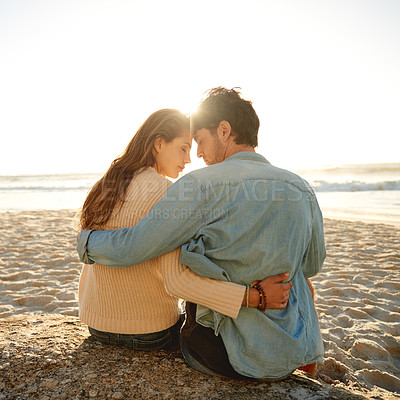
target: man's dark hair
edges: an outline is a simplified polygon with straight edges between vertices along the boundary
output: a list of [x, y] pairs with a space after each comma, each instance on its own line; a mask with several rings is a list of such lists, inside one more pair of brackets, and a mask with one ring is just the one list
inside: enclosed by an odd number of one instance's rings
[[214, 135], [219, 124], [223, 120], [228, 121], [231, 126], [234, 139], [236, 144], [246, 144], [256, 148], [258, 141], [259, 119], [253, 107], [251, 102], [242, 98], [240, 93], [234, 89], [228, 89], [221, 87], [217, 87], [207, 91], [207, 97], [201, 102], [196, 111], [191, 116], [191, 130], [194, 133], [203, 128], [208, 129]]

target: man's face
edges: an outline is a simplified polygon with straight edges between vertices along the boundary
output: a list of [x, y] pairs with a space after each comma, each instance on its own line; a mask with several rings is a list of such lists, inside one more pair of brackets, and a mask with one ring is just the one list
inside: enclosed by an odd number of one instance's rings
[[208, 129], [203, 128], [194, 133], [193, 137], [197, 144], [197, 155], [200, 159], [202, 157], [204, 161], [207, 165], [212, 165], [224, 161], [224, 147], [219, 138], [217, 133], [212, 135]]

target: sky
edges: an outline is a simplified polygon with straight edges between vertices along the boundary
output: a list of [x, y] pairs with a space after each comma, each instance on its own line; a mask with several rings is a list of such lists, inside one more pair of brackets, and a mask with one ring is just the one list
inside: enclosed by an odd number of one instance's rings
[[[196, 1], [162, 0], [0, 0], [0, 175], [87, 172], [103, 172], [124, 149], [137, 129], [151, 113], [161, 108], [177, 108], [186, 113], [192, 112], [207, 90], [215, 86], [240, 87], [243, 97], [252, 101], [261, 121], [257, 151], [275, 165], [285, 168], [362, 163], [400, 162], [400, 2], [396, 0], [208, 0]], [[203, 166], [192, 153], [192, 168]]]

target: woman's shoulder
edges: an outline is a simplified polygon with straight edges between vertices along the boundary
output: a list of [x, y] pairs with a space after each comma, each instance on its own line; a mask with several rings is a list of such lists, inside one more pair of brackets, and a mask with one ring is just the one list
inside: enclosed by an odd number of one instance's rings
[[154, 168], [150, 167], [146, 167], [135, 174], [127, 190], [123, 201], [118, 209], [117, 208], [106, 225], [105, 229], [116, 229], [122, 227], [129, 227], [135, 225], [145, 216], [149, 213], [156, 203], [162, 199], [172, 182], [158, 174]]
[[162, 187], [166, 186], [167, 187], [171, 186], [173, 183], [169, 180], [163, 176], [158, 173], [153, 167], [144, 167], [136, 173], [132, 181], [133, 182], [139, 183], [145, 182], [159, 185]]
[[131, 183], [128, 188], [126, 196], [126, 200], [133, 197], [141, 197], [145, 198], [149, 196], [151, 197], [157, 194], [162, 198], [168, 189], [173, 183], [167, 179], [159, 174], [157, 172], [153, 167], [146, 167], [139, 171], [134, 177]]

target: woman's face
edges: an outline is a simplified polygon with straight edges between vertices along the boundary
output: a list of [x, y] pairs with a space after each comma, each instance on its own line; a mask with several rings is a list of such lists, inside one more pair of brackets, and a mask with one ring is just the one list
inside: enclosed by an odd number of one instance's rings
[[159, 174], [173, 178], [177, 178], [179, 174], [184, 168], [186, 164], [191, 162], [190, 157], [190, 152], [192, 141], [189, 129], [185, 130], [182, 135], [177, 137], [170, 142], [167, 142], [163, 139], [156, 139], [154, 144], [155, 154], [155, 163], [154, 167]]

